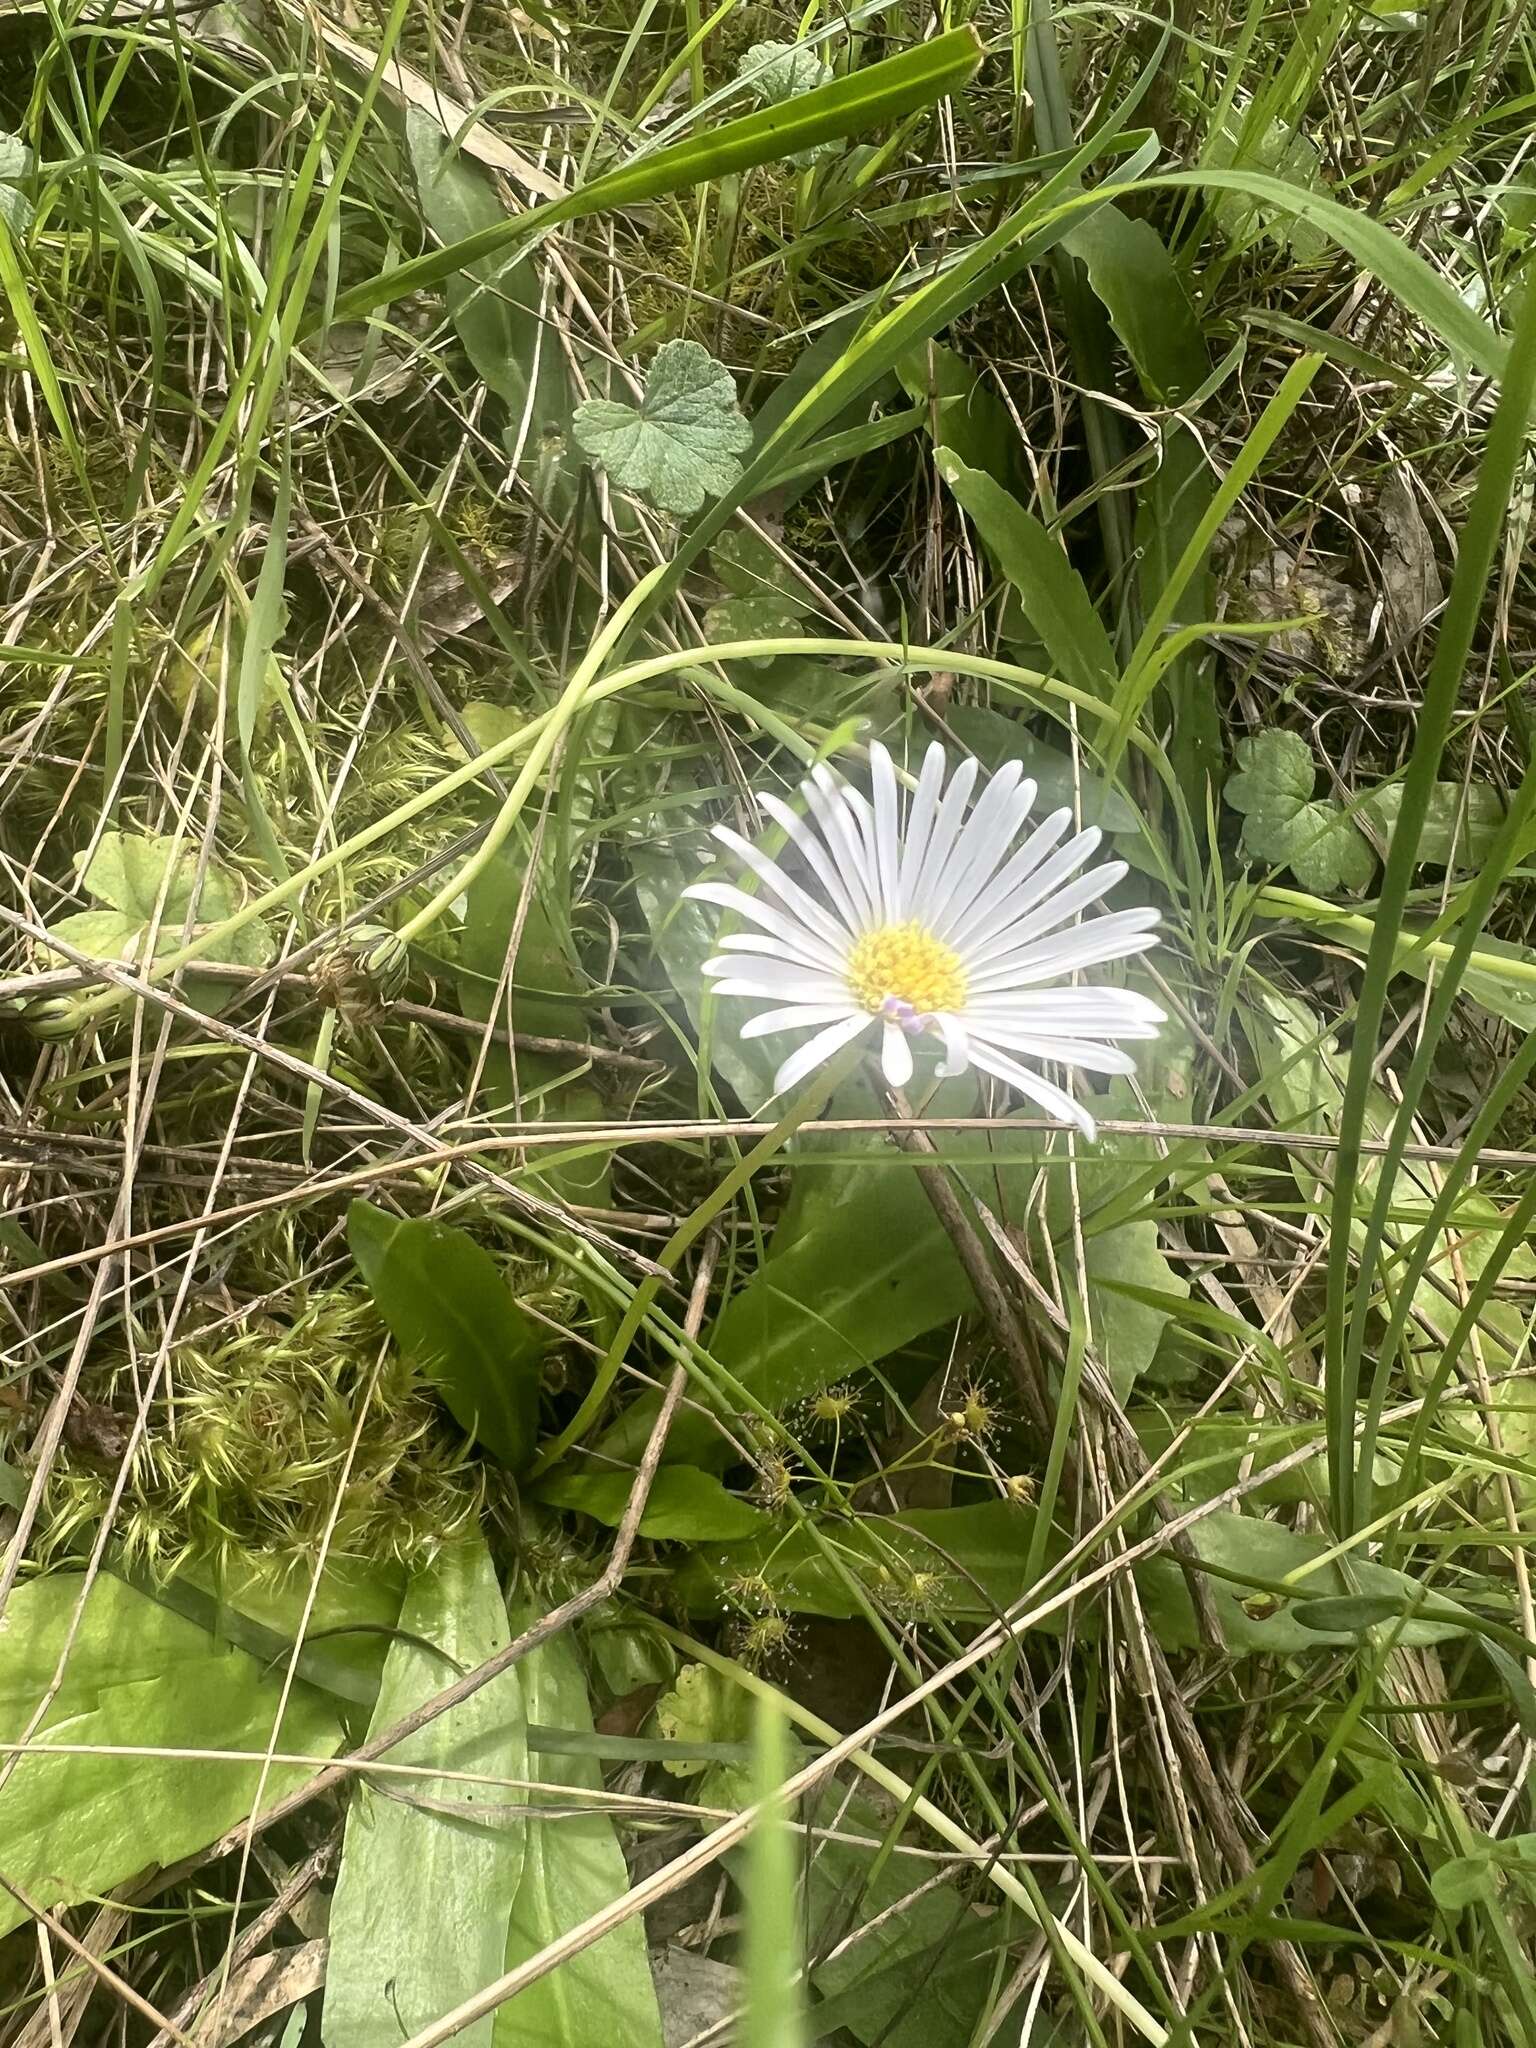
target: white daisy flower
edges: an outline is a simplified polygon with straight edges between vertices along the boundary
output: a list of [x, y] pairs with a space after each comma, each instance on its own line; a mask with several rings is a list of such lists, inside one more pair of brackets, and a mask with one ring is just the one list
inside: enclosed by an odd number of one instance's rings
[[702, 882], [684, 892], [737, 913], [754, 929], [720, 939], [721, 955], [704, 963], [716, 993], [771, 1004], [742, 1027], [743, 1038], [800, 1030], [813, 1032], [778, 1068], [774, 1092], [782, 1095], [866, 1031], [879, 1029], [882, 1067], [889, 1085], [903, 1087], [914, 1072], [914, 1045], [932, 1039], [942, 1051], [941, 1078], [976, 1068], [1005, 1082], [1048, 1114], [1096, 1135], [1089, 1112], [1025, 1060], [1113, 1075], [1134, 1072], [1134, 1060], [1110, 1041], [1154, 1038], [1164, 1013], [1136, 991], [1071, 984], [1077, 971], [1141, 952], [1156, 943], [1157, 911], [1143, 907], [1072, 921], [1126, 875], [1120, 860], [1083, 871], [1102, 835], [1093, 827], [1066, 838], [1074, 814], [1057, 809], [1022, 837], [1038, 790], [1015, 762], [999, 769], [967, 816], [978, 763], [966, 759], [946, 784], [943, 747], [931, 745], [905, 815], [890, 754], [872, 745], [872, 801], [821, 765], [802, 786], [810, 816], [803, 818], [770, 794], [759, 801], [804, 858], [805, 883], [734, 831], [720, 826], [715, 835], [761, 881], [761, 897], [726, 883]]

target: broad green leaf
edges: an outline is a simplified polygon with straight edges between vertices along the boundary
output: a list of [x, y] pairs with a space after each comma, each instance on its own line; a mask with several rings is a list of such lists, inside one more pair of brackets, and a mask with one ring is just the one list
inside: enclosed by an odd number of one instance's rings
[[[832, 82], [833, 68], [822, 59], [815, 48], [801, 43], [766, 42], [753, 45], [737, 64], [737, 78], [744, 83], [760, 106], [780, 106]], [[793, 154], [787, 161], [803, 169], [838, 149], [839, 143], [833, 140]]]
[[[525, 457], [536, 457], [543, 432], [562, 428], [570, 408], [564, 362], [554, 325], [540, 316], [540, 274], [533, 257], [502, 254], [448, 275], [446, 294], [450, 316], [474, 370], [509, 410], [511, 434], [524, 435]], [[513, 227], [486, 173], [453, 149], [439, 122], [418, 108], [406, 108], [406, 136], [424, 215], [436, 239], [449, 249], [473, 237]]]
[[1132, 218], [1112, 204], [1096, 210], [1072, 230], [1065, 246], [1085, 264], [1090, 284], [1108, 312], [1112, 326], [1127, 349], [1150, 399], [1176, 405], [1194, 394], [1209, 373], [1208, 354], [1184, 285], [1160, 236], [1147, 220]]
[[658, 149], [516, 219], [494, 224], [457, 242], [369, 278], [342, 295], [333, 311], [334, 320], [354, 319], [391, 300], [403, 298], [566, 220], [629, 206], [861, 132], [933, 103], [961, 88], [981, 62], [981, 44], [973, 31], [966, 27], [940, 35], [808, 93]]
[[424, 1219], [398, 1219], [359, 1199], [348, 1210], [348, 1243], [383, 1319], [402, 1348], [433, 1381], [454, 1418], [509, 1470], [522, 1470], [533, 1457], [536, 1441], [542, 1345], [535, 1325], [521, 1312], [491, 1256], [459, 1229]]
[[[799, 1211], [795, 1241], [782, 1251], [776, 1241], [764, 1263], [726, 1305], [709, 1341], [709, 1353], [767, 1408], [780, 1410], [839, 1379], [855, 1374], [971, 1307], [972, 1295], [964, 1272], [915, 1175], [899, 1167], [861, 1166], [818, 1173], [813, 1199]], [[667, 1442], [667, 1459], [708, 1465], [720, 1462], [728, 1447], [702, 1417], [680, 1413]], [[602, 1442], [605, 1455], [637, 1457], [649, 1430], [654, 1405], [647, 1400], [631, 1408]]]
[[[713, 643], [724, 644], [751, 639], [770, 640], [792, 638], [800, 631], [801, 611], [788, 607], [782, 598], [772, 594], [729, 597], [709, 607], [704, 619], [706, 637]], [[776, 658], [771, 652], [747, 657], [753, 668], [768, 668]]]
[[[1173, 1270], [1160, 1248], [1158, 1226], [1151, 1219], [1136, 1219], [1085, 1238], [1084, 1252], [1094, 1343], [1120, 1399], [1125, 1401], [1141, 1374], [1150, 1366], [1174, 1309], [1144, 1298], [1153, 1294], [1170, 1303], [1187, 1298], [1191, 1284]], [[1058, 1243], [1058, 1257], [1069, 1248], [1070, 1240]]]
[[[814, 2012], [819, 2031], [841, 2026], [870, 2048], [971, 2048], [992, 1993], [993, 1972], [986, 1959], [1007, 1945], [1008, 1919], [968, 1904], [955, 1884], [918, 1891], [923, 1874], [917, 1861], [898, 1852], [878, 1864], [875, 1849], [826, 1838], [807, 1868], [809, 1951], [827, 1958], [813, 1965], [813, 1981], [821, 1999]], [[826, 1795], [817, 1821], [844, 1834], [857, 1834], [878, 1842], [890, 1832], [891, 1815], [866, 1797], [847, 1798], [840, 1790]]]
[[733, 1545], [701, 1549], [676, 1575], [673, 1584], [690, 1612], [717, 1616], [722, 1599], [744, 1582], [766, 1582], [776, 1603], [788, 1611], [851, 1619], [865, 1612], [855, 1589], [861, 1586], [870, 1601], [908, 1614], [987, 1619], [1020, 1597], [1034, 1516], [1025, 1506], [997, 1500], [957, 1508], [908, 1510], [900, 1514], [834, 1518], [816, 1526], [805, 1523]]
[[576, 408], [571, 425], [576, 442], [618, 488], [644, 494], [658, 507], [683, 515], [696, 511], [707, 496], [719, 496], [741, 476], [740, 456], [752, 442], [752, 429], [740, 408], [731, 374], [698, 342], [676, 339], [663, 344], [650, 364], [640, 407], [605, 398], [589, 399]]
[[1322, 895], [1343, 889], [1358, 893], [1368, 885], [1375, 870], [1375, 855], [1355, 823], [1331, 799], [1313, 799], [1315, 771], [1310, 747], [1299, 735], [1280, 730], [1267, 730], [1238, 741], [1236, 752], [1241, 768], [1225, 783], [1225, 801], [1244, 815], [1243, 839], [1246, 850], [1260, 860], [1288, 865], [1304, 887]]
[[720, 535], [711, 551], [711, 564], [716, 575], [734, 595], [745, 597], [776, 597], [798, 613], [810, 609], [805, 590], [775, 549], [748, 527], [735, 527]]
[[[81, 1626], [64, 1659], [64, 1677], [35, 1737], [40, 1753], [22, 1758], [0, 1794], [0, 1837], [5, 1872], [47, 1907], [96, 1897], [153, 1865], [169, 1865], [207, 1845], [251, 1812], [268, 1749], [328, 1758], [343, 1735], [331, 1701], [300, 1682], [292, 1688], [280, 1723], [283, 1678], [241, 1651], [220, 1646], [202, 1629], [113, 1577], [102, 1575], [91, 1585]], [[19, 1741], [54, 1679], [85, 1577], [70, 1571], [28, 1581], [15, 1588], [0, 1626], [0, 1741]], [[50, 1737], [65, 1744], [246, 1751], [251, 1761], [45, 1754]], [[262, 1798], [270, 1806], [311, 1774], [305, 1766], [279, 1765], [267, 1771]], [[9, 1895], [0, 1896], [0, 1933], [21, 1924], [26, 1915]]]
[[[1505, 816], [1505, 801], [1491, 785], [1477, 782], [1464, 787], [1460, 782], [1441, 781], [1434, 784], [1417, 850], [1419, 864], [1472, 869], [1486, 860]], [[1401, 782], [1387, 783], [1366, 797], [1360, 808], [1389, 843], [1397, 825], [1403, 790]]]
[[[686, 1466], [664, 1466], [656, 1474], [638, 1529], [648, 1539], [693, 1542], [739, 1540], [753, 1533], [768, 1520], [763, 1511], [738, 1495], [728, 1492], [716, 1475]], [[631, 1470], [557, 1474], [539, 1483], [534, 1496], [545, 1504], [584, 1513], [612, 1528], [618, 1526], [627, 1508], [636, 1476]]]
[[[1408, 1575], [1366, 1560], [1352, 1559], [1347, 1572], [1328, 1556], [1332, 1545], [1321, 1535], [1300, 1533], [1256, 1516], [1218, 1510], [1192, 1525], [1190, 1534], [1197, 1556], [1224, 1570], [1265, 1584], [1288, 1580], [1295, 1587], [1295, 1599], [1277, 1604], [1266, 1592], [1245, 1595], [1241, 1586], [1211, 1575], [1207, 1587], [1231, 1652], [1288, 1655], [1359, 1644], [1359, 1628], [1310, 1626], [1301, 1619], [1306, 1607], [1322, 1598], [1361, 1597], [1393, 1601], [1399, 1613], [1413, 1604], [1420, 1589]], [[1169, 1559], [1156, 1559], [1137, 1572], [1154, 1629], [1167, 1648], [1193, 1647], [1200, 1640], [1182, 1571]], [[1416, 1618], [1402, 1624], [1400, 1640], [1406, 1646], [1426, 1646], [1450, 1640], [1463, 1633], [1460, 1621]]]
[[[524, 1864], [524, 1822], [484, 1811], [488, 1804], [519, 1803], [529, 1767], [522, 1694], [515, 1670], [510, 1670], [388, 1752], [391, 1763], [420, 1767], [421, 1775], [361, 1781], [348, 1810], [341, 1861], [331, 1905], [323, 2025], [326, 2048], [365, 2048], [423, 2027], [501, 1973], [508, 1917]], [[471, 1670], [509, 1641], [506, 1607], [483, 1536], [446, 1547], [434, 1564], [412, 1577], [400, 1612], [400, 1636], [390, 1646], [369, 1733], [379, 1734], [442, 1691], [459, 1670]], [[487, 2017], [458, 2037], [472, 2048], [490, 2048], [493, 2022]], [[478, 1773], [511, 1781], [507, 1790], [434, 1775], [448, 1771]], [[436, 1646], [439, 1656], [407, 1638], [413, 1634]]]
[[977, 528], [985, 547], [1018, 595], [1025, 612], [1063, 678], [1086, 693], [1107, 701], [1113, 692], [1117, 666], [1111, 644], [1080, 576], [1044, 525], [984, 471], [969, 467], [948, 447], [935, 451], [941, 476]]
[[[661, 2021], [648, 1960], [643, 1920], [633, 1916], [498, 2009], [493, 2037], [496, 2048], [586, 2048], [615, 2039], [616, 2016], [621, 2016], [623, 2048], [663, 2048]], [[613, 1824], [601, 1811], [573, 1813], [567, 1809], [547, 1821], [529, 1820], [522, 1876], [511, 1912], [504, 1966], [510, 1970], [624, 1894], [630, 1878]], [[534, 1651], [517, 1666], [526, 1720], [544, 1727], [591, 1735], [593, 1727], [584, 1674], [569, 1631]], [[593, 1760], [578, 1756], [542, 1755], [539, 1773], [551, 1805], [560, 1806], [562, 1786], [601, 1791], [602, 1774]], [[526, 1608], [513, 1611], [513, 1628], [526, 1627], [540, 1610]]]
[[[152, 952], [156, 955], [178, 949], [191, 912], [193, 937], [233, 916], [244, 898], [239, 881], [215, 862], [208, 863], [199, 887], [200, 849], [167, 835], [139, 835], [110, 831], [103, 834], [93, 854], [77, 859], [80, 887], [105, 908], [68, 915], [49, 927], [77, 948], [100, 958], [142, 963], [159, 904], [159, 926], [153, 932]], [[262, 966], [273, 956], [270, 929], [258, 917], [230, 937], [221, 957], [236, 964]]]

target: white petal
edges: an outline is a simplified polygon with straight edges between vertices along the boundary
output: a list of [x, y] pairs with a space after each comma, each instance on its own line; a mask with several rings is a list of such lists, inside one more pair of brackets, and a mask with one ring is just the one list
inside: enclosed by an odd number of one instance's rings
[[755, 924], [764, 931], [804, 950], [813, 951], [832, 965], [841, 965], [847, 947], [833, 948], [814, 930], [789, 914], [732, 884], [721, 882], [705, 882], [692, 885], [683, 892], [684, 898], [708, 902], [731, 911]]
[[923, 914], [929, 926], [937, 930], [969, 903], [1004, 863], [1033, 802], [1034, 786], [1031, 782], [1020, 788], [1021, 765], [1015, 761], [1006, 763], [992, 779], [962, 828], [943, 873], [931, 880]]
[[870, 746], [873, 805], [873, 851], [876, 875], [879, 883], [884, 921], [895, 923], [899, 917], [899, 861], [900, 847], [898, 790], [891, 757], [885, 746], [877, 742]]
[[1056, 889], [1025, 916], [1020, 916], [990, 940], [972, 942], [965, 957], [980, 970], [1066, 922], [1117, 884], [1127, 870], [1124, 862], [1112, 862], [1082, 874]]
[[800, 1003], [762, 1012], [743, 1022], [739, 1034], [742, 1039], [753, 1039], [797, 1028], [809, 1028], [839, 1021], [854, 1014], [859, 1007], [850, 1003], [818, 1005]]
[[801, 786], [825, 840], [832, 859], [856, 905], [856, 931], [866, 930], [881, 921], [877, 888], [857, 821], [844, 802], [842, 789], [824, 769]]
[[1163, 1011], [1135, 990], [1095, 986], [1067, 987], [986, 994], [966, 1004], [965, 1021], [981, 1030], [994, 1023], [1019, 1029], [1063, 1030], [1088, 1036], [1153, 1035], [1166, 1019]]
[[894, 1088], [903, 1088], [911, 1078], [914, 1068], [913, 1053], [908, 1035], [899, 1025], [887, 1022], [884, 1028], [881, 1058], [884, 1075], [888, 1085]]
[[760, 807], [785, 830], [817, 876], [837, 917], [846, 927], [850, 938], [862, 928], [863, 916], [849, 892], [838, 865], [830, 855], [825, 839], [812, 823], [800, 817], [782, 800], [766, 794], [759, 798]]
[[970, 1059], [969, 1038], [962, 1020], [941, 1012], [934, 1017], [933, 1026], [942, 1037], [945, 1048], [945, 1057], [935, 1070], [940, 1079], [954, 1078], [968, 1071]]
[[781, 1002], [801, 1001], [822, 1004], [846, 1004], [850, 997], [846, 986], [833, 977], [813, 974], [791, 963], [759, 958], [728, 958], [706, 962], [703, 971], [714, 982], [716, 994], [758, 997]]
[[1109, 920], [1092, 920], [1033, 942], [1014, 954], [989, 962], [984, 970], [973, 973], [968, 984], [971, 994], [977, 996], [1038, 985], [1096, 965], [1142, 953], [1158, 943], [1155, 931], [1131, 931], [1107, 938], [1096, 928]]
[[956, 948], [970, 945], [972, 933], [988, 930], [998, 909], [1007, 906], [1008, 917], [1017, 913], [1010, 903], [1027, 877], [1040, 865], [1072, 822], [1072, 811], [1062, 808], [1045, 818], [970, 905], [956, 905], [954, 916], [937, 935]]
[[904, 834], [899, 877], [899, 915], [904, 920], [912, 915], [914, 881], [922, 862], [933, 826], [945, 772], [946, 760], [943, 748], [935, 741], [927, 750], [911, 805]]
[[1001, 1053], [973, 1041], [971, 1050], [972, 1064], [1002, 1080], [1033, 1101], [1051, 1117], [1075, 1124], [1091, 1142], [1096, 1136], [1096, 1127], [1090, 1114], [1078, 1103], [1053, 1084]]
[[839, 1051], [874, 1019], [867, 1013], [861, 1012], [854, 1016], [830, 1025], [817, 1033], [784, 1061], [776, 1074], [774, 1087], [775, 1097], [784, 1094]]
[[775, 862], [755, 846], [727, 827], [716, 826], [714, 835], [750, 868], [797, 919], [813, 929], [832, 947], [837, 948], [842, 945], [842, 935], [830, 913], [818, 903]]
[[1091, 901], [1123, 876], [1126, 864], [1114, 861], [1089, 873], [1107, 878], [1083, 895], [1072, 896], [1072, 890], [1081, 891], [1082, 882], [1071, 880], [1096, 849], [1102, 836], [1097, 828], [1089, 828], [1063, 845], [1035, 871], [1033, 875], [966, 938], [966, 958], [979, 961], [991, 952], [1008, 949], [1016, 943], [1019, 928], [1033, 916], [1045, 914], [1045, 923], [1037, 928], [1047, 929], [1071, 914], [1070, 908], [1057, 915], [1053, 913], [1056, 902], [1064, 898], [1080, 904]]
[[926, 922], [926, 907], [933, 881], [941, 875], [964, 819], [966, 804], [978, 771], [978, 765], [974, 758], [968, 758], [960, 764], [939, 804], [923, 859], [912, 879], [909, 894], [908, 913], [915, 919]]
[[1118, 1048], [1072, 1037], [1049, 1034], [1012, 1033], [1005, 1030], [989, 1029], [976, 1035], [976, 1044], [1028, 1057], [1098, 1073], [1126, 1075], [1136, 1072], [1135, 1058]]
[[802, 937], [793, 941], [760, 932], [729, 933], [719, 937], [716, 942], [723, 952], [761, 957], [772, 960], [789, 960], [816, 973], [827, 973], [843, 981], [845, 973], [844, 963], [830, 955], [827, 949], [810, 945]]

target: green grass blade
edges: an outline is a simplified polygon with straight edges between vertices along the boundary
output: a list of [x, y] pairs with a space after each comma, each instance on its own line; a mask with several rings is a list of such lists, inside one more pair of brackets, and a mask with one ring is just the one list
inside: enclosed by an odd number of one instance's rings
[[693, 136], [606, 174], [561, 198], [361, 282], [338, 299], [334, 319], [356, 319], [382, 304], [436, 284], [520, 239], [567, 221], [653, 199], [862, 132], [951, 95], [972, 76], [980, 62], [982, 48], [972, 29], [955, 30], [786, 102], [763, 108], [703, 135]]

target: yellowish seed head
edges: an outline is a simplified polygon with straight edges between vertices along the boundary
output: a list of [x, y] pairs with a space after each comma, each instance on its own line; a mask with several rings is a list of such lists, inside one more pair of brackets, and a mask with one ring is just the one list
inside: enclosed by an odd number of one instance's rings
[[916, 1013], [957, 1012], [965, 1006], [968, 982], [958, 954], [914, 920], [879, 927], [861, 936], [850, 953], [846, 971], [849, 986], [857, 1001], [871, 1013], [878, 1013], [890, 998], [910, 1004]]

